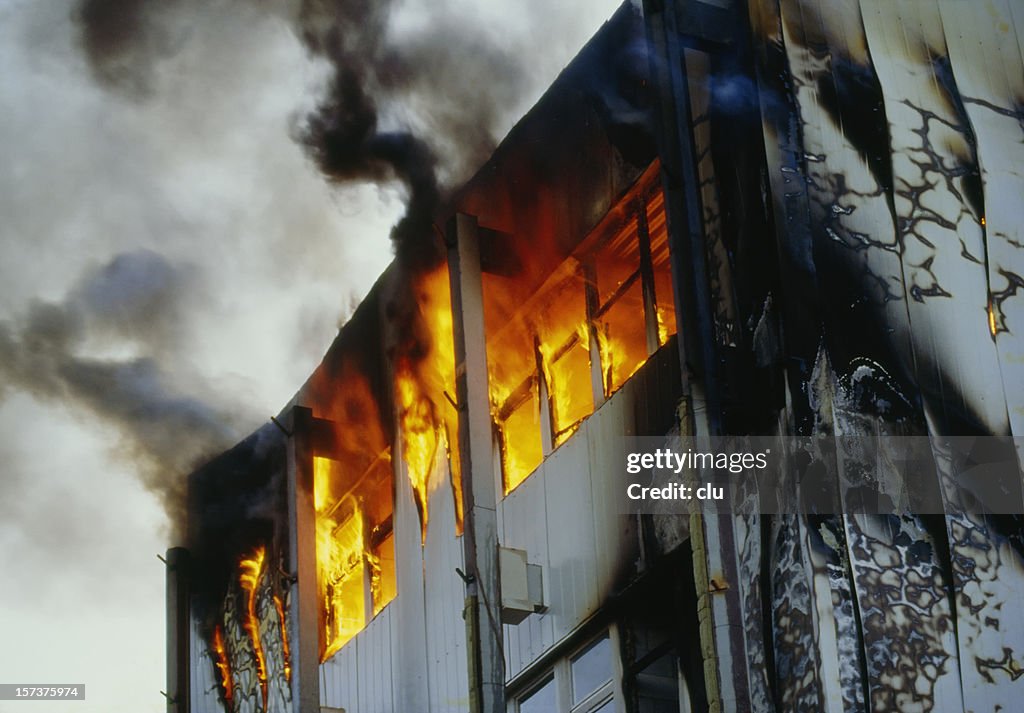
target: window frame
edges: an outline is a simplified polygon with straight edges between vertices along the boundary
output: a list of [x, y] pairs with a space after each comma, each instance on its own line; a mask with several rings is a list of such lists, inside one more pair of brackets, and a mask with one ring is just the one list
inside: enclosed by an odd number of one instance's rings
[[[491, 402], [492, 422], [499, 434], [495, 484], [505, 497], [527, 480], [552, 453], [568, 441], [584, 421], [599, 410], [680, 328], [681, 317], [677, 312], [671, 274], [667, 285], [654, 265], [652, 215], [657, 235], [664, 233], [664, 245], [669, 249], [669, 267], [673, 259], [665, 212], [667, 200], [661, 180], [661, 163], [655, 158], [591, 231], [536, 289], [507, 323], [523, 326], [530, 309], [546, 305], [542, 296], [557, 292], [567, 283], [583, 282], [584, 315], [591, 381], [592, 407], [586, 415], [571, 424], [557, 424], [550, 393], [553, 385], [548, 383], [550, 368], [585, 337], [570, 334], [563, 343], [549, 350], [552, 364], [546, 369], [536, 334], [526, 325], [533, 337], [535, 365], [500, 403]], [[609, 364], [605, 363], [600, 332], [602, 321], [638, 288], [642, 308], [642, 343], [647, 354], [620, 383], [613, 383]], [[532, 399], [536, 394], [536, 407], [532, 411], [540, 424], [540, 457], [529, 473], [511, 478], [507, 472], [506, 422]], [[637, 262], [631, 271], [608, 293], [603, 295], [598, 283], [600, 278], [599, 254], [624, 233], [630, 233], [629, 243], [635, 247]], [[508, 327], [504, 326], [487, 336], [488, 353]], [[660, 311], [672, 313], [671, 332], [661, 322]], [[661, 295], [659, 280], [670, 292]], [[490, 361], [487, 385], [491, 389]]]
[[[527, 684], [513, 697], [509, 697], [506, 703], [506, 713], [521, 713], [520, 703], [538, 691], [550, 681], [554, 681], [557, 713], [592, 713], [610, 701], [614, 704], [611, 710], [615, 713], [626, 713], [625, 702], [622, 686], [623, 670], [619, 633], [616, 623], [611, 624], [571, 647], [552, 664], [545, 667], [532, 676], [534, 680]], [[571, 666], [574, 659], [603, 637], [608, 638], [611, 657], [611, 676], [577, 703], [573, 705], [572, 676]]]

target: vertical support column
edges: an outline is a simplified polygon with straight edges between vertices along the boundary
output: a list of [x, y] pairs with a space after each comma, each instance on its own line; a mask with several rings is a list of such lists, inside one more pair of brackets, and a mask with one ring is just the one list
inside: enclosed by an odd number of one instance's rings
[[645, 195], [641, 195], [636, 202], [638, 243], [640, 256], [640, 267], [645, 324], [645, 329], [648, 355], [653, 355], [659, 347], [658, 318], [656, 308], [656, 301], [653, 266], [647, 217], [647, 201]]
[[181, 547], [175, 547], [166, 551], [166, 630], [167, 642], [166, 685], [167, 713], [190, 713], [190, 620], [189, 551]]
[[[694, 142], [691, 128], [689, 92], [675, 0], [644, 0], [644, 12], [651, 53], [651, 72], [658, 99], [657, 129], [675, 297], [684, 392], [688, 390], [693, 418], [704, 434], [715, 435], [721, 432], [717, 361], [708, 274], [706, 250]], [[698, 377], [692, 383], [688, 380], [692, 372]]]
[[490, 412], [478, 227], [475, 217], [458, 214], [447, 225], [447, 238], [452, 300], [457, 399], [459, 406], [459, 441], [464, 493], [464, 555], [470, 578], [467, 587], [466, 619], [468, 643], [472, 713], [504, 713], [504, 660], [500, 611], [497, 520], [496, 515], [497, 491]]
[[[676, 302], [683, 391], [689, 402], [683, 410], [683, 433], [698, 437], [698, 445], [722, 433], [718, 359], [713, 321], [696, 152], [692, 133], [690, 99], [681, 32], [678, 21], [680, 5], [686, 0], [644, 0], [644, 13], [651, 54], [651, 72], [658, 99], [657, 127]], [[752, 710], [742, 599], [743, 583], [739, 581], [735, 527], [731, 516], [694, 514], [691, 527], [702, 653], [705, 661], [705, 681], [710, 713], [729, 711], [743, 713]]]
[[586, 305], [586, 312], [588, 328], [592, 388], [595, 412], [602, 406], [605, 400], [605, 391], [603, 369], [598, 335], [596, 317], [599, 307], [599, 297], [597, 287], [596, 267], [592, 258], [587, 258], [582, 267], [584, 278]]
[[319, 608], [316, 583], [315, 516], [313, 493], [313, 454], [311, 445], [312, 411], [306, 407], [292, 407], [288, 426], [290, 434], [287, 444], [287, 488], [289, 523], [289, 564], [294, 580], [290, 594], [288, 615], [291, 641], [292, 665], [292, 703], [294, 713], [320, 713], [319, 676]]

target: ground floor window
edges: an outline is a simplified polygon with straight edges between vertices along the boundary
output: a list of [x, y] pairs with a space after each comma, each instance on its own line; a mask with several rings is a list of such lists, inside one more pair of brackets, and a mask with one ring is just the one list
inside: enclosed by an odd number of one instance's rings
[[508, 708], [509, 713], [608, 713], [621, 710], [621, 668], [618, 655], [617, 635], [614, 629], [608, 629], [577, 647], [568, 655], [555, 662], [551, 667], [539, 675], [535, 683], [509, 701]]

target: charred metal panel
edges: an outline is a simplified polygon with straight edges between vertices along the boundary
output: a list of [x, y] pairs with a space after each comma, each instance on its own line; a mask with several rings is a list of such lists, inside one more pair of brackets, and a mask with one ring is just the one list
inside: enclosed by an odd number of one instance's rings
[[[864, 2], [864, 25], [882, 92], [890, 139], [893, 179], [892, 196], [905, 275], [908, 311], [915, 343], [916, 380], [930, 410], [952, 426], [965, 420], [958, 412], [969, 412], [989, 433], [1007, 433], [1006, 402], [1002, 381], [990, 377], [999, 371], [999, 362], [987, 319], [988, 299], [985, 229], [976, 141], [956, 82], [937, 3], [898, 3]], [[950, 375], [950, 363], [953, 359], [972, 366]]]
[[1024, 436], [1024, 318], [1024, 225], [1020, 197], [1024, 192], [1024, 63], [1021, 54], [1024, 38], [1024, 10], [1015, 0], [987, 0], [975, 8], [949, 0], [940, 3], [941, 18], [952, 70], [962, 105], [975, 136], [982, 181], [984, 232], [990, 300], [989, 321], [1000, 357], [999, 363], [1014, 436]]
[[[940, 436], [1016, 434], [1024, 382], [1013, 305], [1021, 305], [1021, 224], [1022, 68], [1019, 36], [1023, 14], [1013, 1], [984, 3], [785, 0], [752, 0], [747, 4], [749, 41], [724, 48], [699, 44], [681, 26], [679, 44], [700, 49], [685, 53], [700, 200], [708, 259], [708, 279], [728, 428], [731, 432], [764, 432], [770, 424], [758, 416], [776, 409], [783, 432], [892, 437], [928, 434], [934, 437], [935, 482], [947, 506], [944, 521], [908, 512], [909, 494], [899, 488], [888, 494], [903, 512], [893, 517], [792, 515], [766, 519], [761, 543], [753, 520], [736, 521], [751, 705], [769, 710], [1011, 710], [1016, 704], [1024, 632], [1004, 615], [1023, 587], [1019, 519], [968, 514], [963, 457], [945, 450]], [[764, 141], [765, 207], [773, 217], [776, 265], [762, 267], [777, 277], [759, 282], [743, 259], [759, 238], [730, 230], [730, 211], [749, 194], [733, 189], [757, 179], [757, 167], [736, 168], [722, 128], [740, 125], [752, 104]], [[826, 466], [847, 486], [891, 468], [894, 453], [869, 455], [850, 451], [789, 454], [794, 473]], [[776, 391], [748, 392], [751, 408], [728, 411], [744, 366], [789, 382], [785, 402], [773, 401]], [[734, 277], [735, 338], [722, 341], [724, 274]], [[728, 79], [734, 89], [755, 78], [757, 91], [741, 102], [718, 91]], [[739, 290], [758, 284], [771, 290], [759, 304]], [[710, 92], [693, 91], [694, 78], [703, 78]], [[1019, 485], [1009, 484], [1007, 497], [1019, 498]], [[770, 686], [757, 687], [766, 670]]]
[[815, 606], [811, 589], [812, 576], [806, 541], [806, 525], [802, 518], [795, 516], [782, 516], [772, 521], [771, 540], [772, 583], [771, 618], [773, 631], [775, 675], [777, 699], [782, 710], [808, 712], [822, 710], [824, 698], [823, 684], [820, 678], [820, 656], [817, 644]]
[[193, 589], [190, 600], [193, 620], [193, 711], [239, 713], [253, 711], [289, 711], [291, 704], [290, 677], [292, 651], [287, 651], [291, 624], [286, 617], [293, 584], [283, 573], [289, 569], [284, 436], [270, 423], [237, 446], [209, 463], [190, 477], [189, 548], [193, 555]]
[[191, 700], [190, 709], [193, 713], [222, 713], [223, 709], [214, 660], [210, 653], [198, 621], [193, 616], [190, 628], [191, 665], [190, 696]]
[[[515, 126], [489, 160], [452, 201], [452, 209], [476, 216], [480, 224], [506, 234], [506, 238], [481, 242], [481, 265], [509, 265], [509, 249], [526, 258], [531, 251], [553, 248], [562, 259], [585, 238], [656, 156], [647, 79], [648, 60], [642, 20], [637, 9], [626, 3], [567, 67], [530, 113]], [[527, 265], [532, 261], [521, 258], [519, 265]], [[540, 281], [547, 275], [530, 275]]]
[[735, 521], [737, 535], [739, 584], [742, 594], [743, 623], [747, 642], [751, 644], [748, 648], [748, 663], [751, 709], [755, 713], [768, 713], [774, 709], [768, 675], [768, 641], [764, 627], [763, 608], [762, 603], [765, 593], [762, 588], [761, 570], [762, 566], [762, 519], [760, 515], [752, 514], [737, 517]]
[[723, 235], [718, 183], [712, 153], [712, 128], [709, 114], [711, 83], [711, 68], [708, 54], [694, 49], [686, 49], [685, 55], [691, 112], [691, 131], [693, 136], [705, 242], [709, 288], [711, 297], [714, 337], [722, 346], [736, 346], [739, 338], [738, 316], [731, 265]]

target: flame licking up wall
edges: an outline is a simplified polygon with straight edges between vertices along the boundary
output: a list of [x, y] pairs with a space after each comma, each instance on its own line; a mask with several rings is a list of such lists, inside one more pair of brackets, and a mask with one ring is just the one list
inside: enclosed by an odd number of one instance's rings
[[461, 533], [463, 511], [461, 481], [458, 453], [458, 416], [455, 404], [455, 364], [450, 284], [447, 266], [443, 263], [435, 269], [415, 277], [415, 293], [421, 319], [429, 331], [430, 339], [424, 353], [414, 354], [410, 348], [403, 349], [395, 360], [395, 388], [398, 405], [403, 458], [421, 515], [421, 538], [425, 542], [428, 520], [428, 501], [431, 489], [437, 486], [441, 479], [431, 480], [437, 461], [438, 453], [444, 448], [450, 468], [456, 515], [456, 532]]
[[268, 692], [268, 686], [266, 658], [260, 636], [260, 623], [256, 611], [256, 602], [257, 590], [264, 565], [266, 553], [265, 547], [258, 547], [251, 556], [242, 560], [239, 564], [240, 571], [239, 578], [239, 583], [246, 596], [246, 603], [243, 622], [243, 627], [250, 637], [256, 664], [256, 670], [263, 701], [263, 710], [267, 710]]
[[384, 397], [383, 354], [376, 298], [371, 295], [355, 313], [302, 394], [313, 407], [314, 416], [323, 420], [324, 438], [318, 441], [312, 460], [319, 619], [321, 661], [328, 659], [357, 634], [395, 595], [394, 540], [392, 534], [394, 485], [389, 430], [389, 406]]
[[225, 594], [219, 622], [212, 629], [209, 652], [226, 711], [250, 710], [267, 711], [277, 705], [287, 705], [290, 700], [290, 653], [283, 600], [274, 591], [276, 583], [270, 572], [268, 549], [265, 545], [259, 545], [237, 560], [237, 572]]
[[218, 675], [221, 691], [228, 710], [232, 710], [233, 702], [233, 686], [229, 661], [224, 639], [223, 628], [219, 623], [214, 629], [212, 643], [215, 669]]
[[285, 615], [284, 604], [280, 596], [274, 595], [273, 600], [275, 609], [277, 613], [279, 625], [279, 634], [282, 644], [282, 650], [284, 661], [284, 671], [286, 682], [291, 683], [291, 656], [289, 640]]

